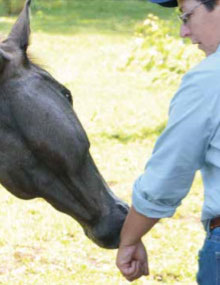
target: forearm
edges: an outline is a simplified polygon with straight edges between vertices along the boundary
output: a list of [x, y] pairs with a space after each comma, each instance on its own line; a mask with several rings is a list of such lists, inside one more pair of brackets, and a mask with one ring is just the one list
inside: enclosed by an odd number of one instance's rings
[[145, 216], [138, 213], [132, 206], [127, 217], [124, 223], [121, 233], [121, 238], [120, 245], [126, 246], [135, 244], [141, 240], [142, 236], [148, 232], [159, 220], [160, 219], [154, 218], [149, 218]]

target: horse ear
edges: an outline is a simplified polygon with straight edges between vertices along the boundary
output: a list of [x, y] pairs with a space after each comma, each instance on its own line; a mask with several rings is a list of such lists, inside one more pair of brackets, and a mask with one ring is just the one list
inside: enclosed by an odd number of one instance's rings
[[5, 65], [5, 63], [11, 60], [11, 57], [7, 52], [3, 51], [0, 47], [0, 72], [2, 71]]
[[21, 49], [25, 52], [26, 52], [29, 43], [30, 31], [30, 8], [31, 0], [26, 0], [26, 2], [22, 11], [19, 16], [10, 33], [8, 37], [8, 40], [12, 40], [15, 44], [15, 45]]

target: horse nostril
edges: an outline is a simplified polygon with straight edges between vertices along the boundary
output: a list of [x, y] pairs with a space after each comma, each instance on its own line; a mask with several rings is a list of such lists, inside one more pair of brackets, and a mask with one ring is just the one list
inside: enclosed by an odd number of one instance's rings
[[117, 205], [119, 210], [124, 214], [127, 215], [128, 214], [129, 206], [126, 204], [121, 204], [121, 203]]

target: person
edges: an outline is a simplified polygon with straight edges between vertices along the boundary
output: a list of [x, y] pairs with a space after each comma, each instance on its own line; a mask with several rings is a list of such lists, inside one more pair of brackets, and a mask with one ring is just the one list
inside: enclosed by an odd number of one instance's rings
[[174, 7], [178, 5], [181, 12], [180, 18], [182, 22], [179, 35], [184, 38], [189, 37], [192, 43], [198, 45], [198, 48], [204, 51], [206, 56], [200, 63], [185, 74], [178, 90], [171, 101], [167, 126], [157, 141], [151, 157], [147, 163], [144, 173], [135, 181], [132, 196], [132, 205], [121, 232], [119, 249], [117, 253], [116, 264], [121, 272], [127, 280], [132, 281], [144, 275], [149, 274], [147, 253], [141, 239], [162, 218], [173, 216], [177, 207], [181, 204], [182, 199], [188, 194], [197, 170], [201, 171], [204, 187], [204, 201], [201, 220], [207, 233], [203, 247], [199, 255], [199, 270], [197, 274], [197, 282], [201, 285], [209, 285], [220, 284], [220, 0], [178, 0], [178, 4], [175, 0], [150, 0], [166, 7]]

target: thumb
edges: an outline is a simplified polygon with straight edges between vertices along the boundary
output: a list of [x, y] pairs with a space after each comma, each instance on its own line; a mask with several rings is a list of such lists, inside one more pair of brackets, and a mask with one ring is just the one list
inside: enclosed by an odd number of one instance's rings
[[125, 265], [121, 267], [121, 270], [122, 274], [126, 275], [127, 276], [133, 274], [135, 270], [135, 261], [132, 261], [132, 262], [125, 264], [127, 265], [123, 264]]
[[120, 247], [117, 254], [116, 261], [116, 265], [120, 268], [127, 268], [131, 267], [131, 263], [133, 258], [132, 259], [134, 249], [132, 248], [134, 247], [126, 246], [124, 247]]

